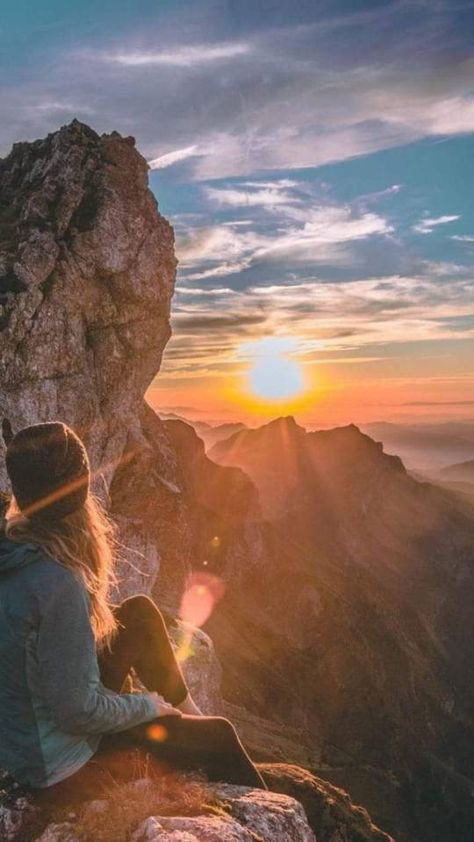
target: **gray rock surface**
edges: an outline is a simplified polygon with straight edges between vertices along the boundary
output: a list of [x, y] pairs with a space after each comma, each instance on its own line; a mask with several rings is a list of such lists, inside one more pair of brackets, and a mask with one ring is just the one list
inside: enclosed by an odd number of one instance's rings
[[255, 838], [250, 831], [236, 821], [223, 817], [212, 816], [208, 817], [175, 817], [171, 818], [151, 817], [145, 821], [131, 838], [131, 842], [254, 842]]
[[156, 202], [147, 184], [147, 163], [135, 149], [133, 139], [113, 134], [100, 137], [88, 127], [76, 122], [37, 142], [16, 144], [8, 157], [0, 162], [0, 289], [2, 308], [2, 329], [0, 333], [0, 374], [2, 385], [0, 412], [10, 418], [14, 430], [28, 423], [59, 417], [72, 424], [86, 440], [94, 467], [109, 477], [121, 459], [127, 442], [142, 443], [137, 419], [144, 392], [160, 366], [162, 353], [170, 334], [169, 317], [176, 267], [171, 226], [158, 212]]
[[175, 629], [171, 630], [171, 637], [180, 658], [187, 685], [193, 698], [203, 713], [209, 715], [220, 715], [222, 711], [222, 702], [220, 689], [222, 669], [216, 655], [211, 638], [203, 631], [184, 623], [178, 622]]
[[36, 838], [35, 842], [81, 842], [80, 837], [76, 833], [72, 824], [68, 822], [63, 822], [61, 823], [53, 823], [48, 826], [40, 836]]
[[38, 812], [36, 808], [32, 805], [27, 797], [22, 796], [15, 799], [8, 799], [7, 803], [2, 803], [1, 792], [0, 793], [0, 839], [3, 842], [15, 842], [19, 837], [20, 833], [24, 833], [34, 821]]
[[262, 842], [315, 842], [315, 836], [308, 824], [303, 808], [297, 801], [287, 796], [259, 790], [251, 790], [240, 787], [223, 785], [217, 788], [216, 793], [218, 797], [229, 808], [230, 816], [176, 817], [150, 817], [137, 830], [132, 837], [131, 842], [198, 842], [253, 842], [257, 839]]
[[[216, 787], [215, 794], [221, 806], [219, 813], [187, 816], [149, 816], [132, 832], [128, 842], [257, 842], [316, 842], [314, 834], [309, 825], [302, 806], [294, 799], [286, 795], [226, 785]], [[80, 827], [69, 821], [49, 824], [34, 842], [95, 842], [91, 839], [83, 840]], [[94, 803], [99, 805], [103, 802], [93, 802], [88, 809], [92, 809]], [[100, 809], [97, 809], [98, 819], [100, 823]]]

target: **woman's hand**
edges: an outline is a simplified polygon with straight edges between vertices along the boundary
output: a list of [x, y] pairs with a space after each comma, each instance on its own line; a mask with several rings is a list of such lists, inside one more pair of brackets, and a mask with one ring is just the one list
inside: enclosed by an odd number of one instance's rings
[[154, 698], [156, 706], [156, 717], [171, 716], [176, 716], [181, 717], [182, 715], [181, 711], [173, 707], [173, 705], [165, 701], [163, 697], [156, 693], [153, 693]]

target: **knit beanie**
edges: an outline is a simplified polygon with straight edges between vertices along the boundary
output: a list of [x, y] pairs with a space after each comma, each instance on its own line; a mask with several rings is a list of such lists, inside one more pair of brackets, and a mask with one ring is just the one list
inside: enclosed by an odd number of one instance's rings
[[6, 466], [16, 501], [21, 511], [31, 518], [46, 519], [60, 519], [80, 508], [85, 502], [88, 494], [90, 478], [89, 460], [83, 443], [70, 427], [61, 422], [48, 422], [25, 427], [13, 436], [6, 450]]

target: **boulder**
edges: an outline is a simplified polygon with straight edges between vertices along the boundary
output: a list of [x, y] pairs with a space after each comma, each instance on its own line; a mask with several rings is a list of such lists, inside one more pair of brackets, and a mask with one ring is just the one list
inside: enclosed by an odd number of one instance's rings
[[347, 793], [298, 766], [287, 764], [261, 764], [259, 768], [268, 786], [273, 790], [284, 793], [298, 800], [304, 808], [309, 824], [316, 832], [318, 842], [394, 842], [393, 838], [375, 826], [366, 810], [359, 806], [354, 805]]
[[253, 842], [257, 839], [262, 842], [315, 842], [315, 836], [308, 824], [304, 811], [300, 804], [288, 796], [262, 791], [226, 785], [216, 787], [216, 795], [223, 805], [229, 811], [229, 815], [194, 817], [152, 817], [146, 820], [132, 836], [131, 842], [202, 842]]

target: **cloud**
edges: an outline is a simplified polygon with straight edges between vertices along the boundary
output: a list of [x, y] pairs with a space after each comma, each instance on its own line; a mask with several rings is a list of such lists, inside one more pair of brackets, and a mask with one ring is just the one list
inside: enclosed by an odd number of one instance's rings
[[[266, 185], [261, 185], [248, 182], [248, 186], [257, 187], [257, 189], [248, 190], [237, 188], [206, 188], [205, 192], [207, 199], [221, 207], [244, 207], [259, 206], [272, 208], [278, 205], [285, 205], [292, 204], [298, 200], [289, 193], [284, 191], [278, 183]], [[295, 184], [286, 180], [282, 182], [285, 186]]]
[[403, 185], [395, 184], [384, 189], [367, 194], [363, 194], [358, 197], [355, 204], [360, 207], [364, 207], [387, 197], [388, 196], [392, 196], [398, 194], [402, 188]]
[[177, 45], [171, 50], [159, 51], [135, 50], [119, 52], [88, 53], [89, 57], [101, 61], [131, 67], [138, 67], [158, 65], [164, 65], [185, 68], [232, 59], [247, 54], [251, 49], [249, 44], [237, 42], [219, 44]]
[[192, 145], [187, 147], [169, 152], [151, 160], [148, 162], [151, 169], [154, 170], [165, 168], [191, 157], [201, 154], [197, 145]]
[[469, 276], [472, 272], [472, 267], [448, 261], [433, 261], [425, 260], [421, 262], [421, 267], [426, 275], [443, 279], [450, 279], [457, 276]]
[[214, 314], [204, 313], [197, 315], [187, 312], [178, 312], [175, 318], [174, 322], [178, 329], [185, 332], [208, 331], [212, 329], [220, 329], [225, 328], [235, 330], [243, 326], [253, 326], [261, 324], [265, 321], [265, 315], [258, 313], [237, 314], [239, 313], [212, 315]]
[[474, 235], [453, 235], [449, 238], [456, 241], [470, 243], [474, 243]]
[[[95, 31], [93, 50], [89, 43], [57, 44], [47, 56], [28, 50], [29, 73], [3, 74], [0, 108], [2, 114], [1, 143], [5, 150], [12, 141], [38, 136], [57, 127], [60, 111], [48, 110], [47, 103], [75, 103], [78, 117], [92, 118], [98, 131], [118, 130], [136, 135], [140, 150], [150, 159], [160, 158], [162, 149], [181, 150], [196, 146], [204, 153], [190, 157], [190, 168], [196, 180], [248, 175], [263, 170], [311, 167], [355, 157], [427, 137], [450, 136], [474, 130], [473, 63], [469, 55], [469, 27], [456, 24], [456, 9], [437, 3], [432, 13], [420, 15], [419, 5], [396, 2], [358, 13], [333, 16], [316, 9], [316, 4], [301, 4], [278, 15], [278, 27], [274, 15], [262, 16], [249, 10], [239, 17], [238, 31], [228, 4], [221, 4], [196, 18], [181, 4], [167, 4], [160, 18], [153, 18], [147, 32], [139, 22], [125, 33], [118, 14], [116, 27]], [[176, 33], [182, 33], [182, 42], [176, 43]]]
[[457, 406], [474, 406], [474, 400], [469, 400], [465, 401], [416, 401], [404, 402], [398, 406]]
[[230, 288], [220, 287], [210, 288], [188, 287], [178, 284], [177, 288], [176, 288], [179, 295], [200, 296], [198, 297], [204, 296], [215, 297], [223, 295], [233, 295], [235, 291]]
[[[231, 275], [259, 264], [270, 264], [283, 260], [295, 263], [321, 264], [330, 262], [340, 265], [350, 262], [352, 258], [350, 245], [377, 236], [386, 236], [392, 233], [392, 227], [385, 218], [372, 212], [358, 212], [348, 205], [324, 205], [309, 207], [295, 198], [284, 193], [285, 202], [280, 205], [263, 202], [263, 208], [280, 212], [281, 223], [268, 230], [262, 231], [216, 224], [199, 228], [190, 229], [177, 243], [177, 252], [185, 278], [189, 281]], [[262, 191], [257, 189], [249, 194], [249, 201], [258, 204]], [[239, 191], [212, 190], [211, 199], [216, 194], [239, 193]], [[283, 195], [276, 191], [276, 196]]]
[[438, 341], [472, 339], [474, 332], [472, 320], [474, 289], [474, 277], [446, 282], [427, 276], [396, 276], [385, 278], [374, 277], [350, 282], [333, 282], [323, 279], [310, 278], [294, 283], [253, 285], [244, 292], [223, 287], [221, 293], [214, 289], [211, 313], [207, 294], [202, 295], [202, 288], [187, 287], [183, 295], [178, 285], [174, 311], [173, 334], [159, 378], [177, 378], [221, 376], [223, 372], [237, 371], [241, 361], [238, 350], [242, 343], [270, 337], [278, 338], [293, 337], [297, 346], [293, 353], [305, 364], [351, 364], [397, 357], [397, 347], [403, 348], [407, 342], [432, 345]]
[[50, 115], [57, 114], [76, 115], [78, 108], [81, 108], [83, 112], [92, 114], [94, 113], [92, 109], [88, 109], [83, 103], [76, 102], [56, 101], [45, 100], [31, 106], [33, 112]]
[[460, 215], [445, 215], [435, 218], [426, 218], [421, 220], [411, 228], [416, 232], [422, 234], [427, 234], [432, 233], [433, 229], [438, 226], [451, 223], [460, 219]]

